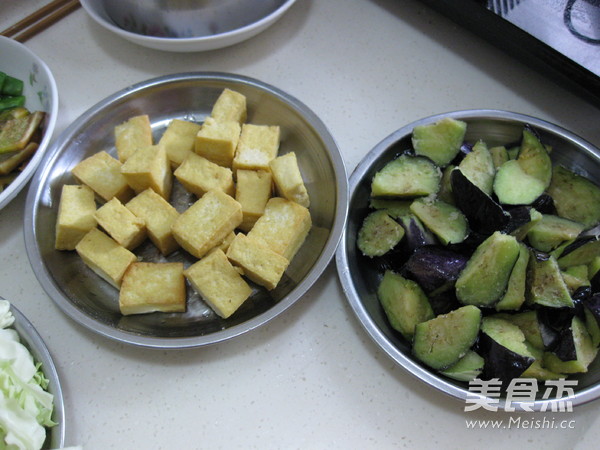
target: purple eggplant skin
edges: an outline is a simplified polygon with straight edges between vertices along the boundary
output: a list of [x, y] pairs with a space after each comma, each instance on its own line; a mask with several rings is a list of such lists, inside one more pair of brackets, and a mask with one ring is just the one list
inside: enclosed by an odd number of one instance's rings
[[466, 217], [472, 231], [485, 235], [490, 235], [495, 231], [503, 229], [510, 222], [510, 216], [501, 206], [469, 180], [459, 169], [454, 169], [451, 174], [451, 183], [456, 205], [463, 213]]
[[596, 320], [600, 327], [600, 293], [595, 293], [583, 300], [583, 305], [592, 315]]
[[417, 282], [426, 293], [430, 293], [437, 289], [449, 284], [453, 284], [468, 261], [468, 256], [457, 253], [440, 246], [424, 246], [416, 249], [404, 266], [402, 271], [406, 277], [412, 279]]
[[449, 288], [451, 289], [440, 289], [428, 296], [430, 305], [433, 311], [436, 316], [443, 314], [446, 314], [462, 306], [464, 306], [457, 300], [455, 289]]
[[530, 206], [538, 211], [543, 214], [557, 215], [556, 207], [555, 207], [553, 198], [547, 193], [544, 193], [538, 197]]
[[537, 312], [540, 331], [545, 349], [553, 352], [560, 343], [562, 333], [571, 327], [573, 317], [575, 316], [575, 308], [557, 308], [541, 306], [537, 308]]
[[572, 328], [570, 327], [564, 329], [559, 333], [557, 343], [553, 350], [553, 352], [557, 357], [563, 361], [572, 361], [577, 359], [577, 354], [573, 332]]
[[503, 346], [485, 333], [480, 333], [478, 344], [478, 353], [483, 356], [485, 362], [482, 379], [489, 379], [498, 378], [502, 381], [504, 388], [514, 378], [519, 377], [535, 360], [534, 358], [516, 353]]
[[417, 217], [411, 214], [409, 214], [398, 219], [399, 224], [404, 228], [405, 234], [402, 241], [408, 254], [412, 254], [417, 249], [424, 246], [435, 245], [439, 243], [434, 234], [425, 228], [425, 227]]
[[511, 208], [506, 211], [509, 215], [509, 220], [501, 231], [507, 234], [512, 232], [525, 225], [531, 221], [531, 207], [527, 206], [516, 206]]
[[570, 244], [566, 246], [560, 256], [563, 257], [576, 250], [584, 245], [594, 241], [598, 240], [598, 237], [594, 235], [589, 235], [591, 236], [580, 237]]
[[579, 317], [583, 320], [585, 320], [585, 316], [584, 309], [586, 299], [592, 296], [592, 290], [591, 286], [579, 286], [571, 295], [574, 305], [574, 311], [575, 315]]

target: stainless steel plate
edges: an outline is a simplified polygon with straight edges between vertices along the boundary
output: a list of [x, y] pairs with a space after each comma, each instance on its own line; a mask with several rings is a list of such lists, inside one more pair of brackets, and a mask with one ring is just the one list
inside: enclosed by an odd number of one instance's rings
[[[347, 180], [343, 161], [335, 142], [325, 126], [314, 113], [298, 100], [276, 88], [250, 78], [223, 73], [188, 73], [162, 77], [143, 82], [119, 91], [91, 108], [62, 133], [47, 154], [33, 180], [28, 195], [25, 216], [25, 236], [27, 252], [34, 271], [46, 292], [66, 314], [84, 326], [104, 336], [128, 343], [151, 347], [168, 348], [194, 347], [226, 340], [258, 327], [278, 315], [300, 298], [319, 277], [332, 258], [344, 227], [347, 209]], [[248, 122], [281, 126], [281, 153], [295, 151], [310, 195], [313, 226], [306, 241], [290, 265], [278, 287], [272, 291], [256, 288], [253, 294], [231, 318], [221, 320], [188, 285], [188, 309], [186, 313], [159, 313], [129, 316], [120, 315], [118, 305], [118, 291], [92, 273], [74, 252], [54, 251], [54, 233], [60, 190], [63, 184], [76, 182], [69, 171], [81, 160], [103, 149], [115, 155], [113, 127], [134, 115], [149, 114], [156, 140], [173, 118], [203, 122], [224, 87], [235, 90], [247, 96]], [[135, 251], [147, 261], [165, 260], [149, 243]], [[184, 208], [194, 200], [176, 185], [172, 199], [178, 208]], [[194, 262], [186, 252], [180, 251], [168, 257], [170, 261]]]
[[[400, 152], [412, 147], [411, 140], [412, 131], [416, 126], [433, 123], [443, 117], [452, 117], [468, 123], [466, 140], [473, 143], [482, 138], [490, 146], [519, 142], [524, 124], [532, 125], [539, 133], [543, 142], [553, 147], [551, 155], [553, 160], [582, 174], [600, 184], [600, 151], [589, 143], [562, 128], [537, 118], [510, 112], [494, 110], [469, 110], [437, 115], [414, 122], [396, 131], [375, 146], [360, 163], [350, 177], [350, 193], [347, 225], [336, 255], [337, 270], [346, 296], [359, 321], [375, 343], [399, 365], [417, 378], [442, 392], [458, 399], [465, 400], [469, 392], [468, 385], [441, 376], [424, 365], [412, 356], [410, 344], [399, 336], [390, 326], [376, 296], [376, 289], [381, 275], [373, 265], [366, 264], [356, 248], [356, 235], [368, 208], [372, 176]], [[586, 403], [600, 396], [600, 358], [596, 358], [588, 373], [575, 377], [578, 381], [573, 405]], [[552, 402], [556, 408], [557, 399], [545, 401], [537, 400], [534, 407], [537, 411], [545, 407], [552, 411]], [[528, 406], [515, 401], [512, 405], [525, 410]]]
[[44, 448], [51, 448], [56, 449], [64, 447], [65, 433], [65, 420], [64, 403], [62, 391], [57, 371], [49, 351], [41, 337], [34, 327], [24, 315], [11, 303], [11, 311], [15, 319], [13, 326], [21, 338], [21, 343], [27, 347], [31, 353], [35, 361], [42, 364], [42, 369], [49, 382], [47, 390], [54, 396], [54, 406], [52, 418], [57, 425], [47, 430], [47, 435]]

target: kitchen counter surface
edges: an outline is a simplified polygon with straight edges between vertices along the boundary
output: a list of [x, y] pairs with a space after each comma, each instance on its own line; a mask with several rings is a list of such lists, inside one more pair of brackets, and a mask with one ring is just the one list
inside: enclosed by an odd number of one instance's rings
[[[121, 344], [96, 335], [66, 317], [46, 295], [32, 271], [24, 248], [23, 213], [26, 207], [26, 189], [0, 213], [0, 295], [12, 301], [36, 327], [53, 355], [65, 394], [67, 445], [80, 445], [85, 449], [144, 449], [249, 448], [272, 449], [505, 448], [594, 448], [600, 438], [599, 402], [577, 407], [574, 412], [524, 413], [464, 412], [465, 404], [436, 392], [401, 369], [373, 344], [350, 309], [337, 278], [334, 261], [301, 301], [266, 325], [233, 340], [198, 349], [160, 351]], [[80, 9], [26, 43], [53, 70], [60, 93], [60, 109], [55, 138], [78, 116], [105, 97], [129, 85], [161, 75], [193, 71], [221, 71], [250, 76], [280, 88], [301, 100], [322, 119], [338, 142], [349, 175], [364, 155], [378, 142], [403, 125], [425, 116], [459, 109], [490, 108], [515, 111], [551, 121], [600, 146], [600, 110], [415, 0], [299, 0], [280, 21], [258, 36], [232, 47], [203, 53], [176, 54], [141, 48], [101, 28]], [[4, 28], [43, 2], [31, 0], [0, 5], [0, 28]], [[500, 429], [477, 425], [470, 430], [467, 420], [501, 420]]]

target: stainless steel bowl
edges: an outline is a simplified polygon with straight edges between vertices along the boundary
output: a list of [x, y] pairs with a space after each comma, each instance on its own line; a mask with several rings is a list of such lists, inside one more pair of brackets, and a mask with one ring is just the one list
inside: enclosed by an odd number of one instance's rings
[[182, 52], [211, 50], [239, 43], [256, 35], [273, 24], [294, 4], [296, 0], [146, 0], [142, 1], [128, 0], [81, 0], [81, 4], [86, 11], [98, 24], [122, 37], [140, 45], [161, 50]]
[[52, 420], [58, 424], [47, 430], [47, 435], [44, 448], [52, 448], [56, 449], [64, 447], [65, 435], [65, 420], [64, 403], [62, 391], [57, 371], [49, 351], [41, 337], [29, 320], [12, 304], [10, 307], [15, 320], [12, 326], [17, 332], [21, 339], [21, 343], [27, 347], [31, 353], [35, 361], [41, 363], [44, 374], [49, 381], [47, 390], [54, 396]]
[[[25, 216], [25, 234], [26, 248], [32, 267], [42, 286], [63, 312], [84, 326], [103, 335], [120, 341], [149, 347], [168, 348], [194, 347], [214, 343], [238, 336], [271, 320], [300, 299], [319, 277], [333, 257], [345, 223], [347, 208], [347, 180], [344, 164], [335, 142], [324, 124], [309, 108], [293, 97], [274, 87], [250, 78], [223, 73], [187, 73], [156, 78], [124, 89], [102, 101], [83, 114], [59, 136], [33, 179], [28, 195]], [[295, 151], [310, 195], [313, 226], [306, 241], [291, 263], [278, 287], [271, 292], [259, 288], [231, 318], [222, 320], [195, 294], [192, 288], [188, 288], [188, 312], [182, 313], [123, 316], [119, 312], [117, 291], [86, 268], [75, 252], [54, 251], [54, 232], [60, 191], [63, 184], [76, 182], [69, 172], [78, 162], [102, 149], [115, 155], [113, 127], [132, 116], [144, 113], [149, 115], [157, 139], [173, 118], [201, 122], [209, 114], [216, 99], [225, 87], [235, 90], [247, 96], [249, 123], [279, 125], [281, 129], [281, 153]], [[135, 250], [147, 260], [165, 260], [149, 245]], [[194, 260], [183, 250], [170, 256], [169, 260], [190, 263]], [[190, 200], [183, 191], [174, 189], [172, 201], [185, 202]]]
[[[360, 323], [377, 345], [399, 365], [420, 380], [436, 389], [457, 399], [465, 400], [469, 394], [468, 385], [439, 375], [421, 363], [412, 355], [409, 343], [400, 337], [390, 326], [376, 296], [376, 289], [380, 275], [374, 267], [361, 263], [356, 247], [356, 235], [368, 208], [372, 176], [400, 152], [412, 147], [411, 140], [412, 131], [415, 126], [433, 123], [443, 117], [452, 117], [468, 123], [466, 140], [473, 142], [482, 138], [491, 146], [519, 141], [524, 124], [532, 125], [539, 133], [543, 142], [553, 147], [551, 154], [553, 161], [575, 170], [600, 184], [600, 150], [572, 133], [558, 126], [530, 116], [498, 110], [468, 110], [437, 115], [422, 119], [405, 126], [391, 134], [374, 147], [359, 164], [350, 177], [350, 193], [347, 225], [336, 254], [337, 271], [347, 298]], [[579, 381], [572, 401], [573, 405], [583, 404], [600, 397], [600, 358], [596, 358], [588, 373], [573, 377]], [[557, 407], [558, 399], [538, 400], [534, 404], [534, 410]], [[526, 411], [529, 405], [513, 401], [512, 406]]]

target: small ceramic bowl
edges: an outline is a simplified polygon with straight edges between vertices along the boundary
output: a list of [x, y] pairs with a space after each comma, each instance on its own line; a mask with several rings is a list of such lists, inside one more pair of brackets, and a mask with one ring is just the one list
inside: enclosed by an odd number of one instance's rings
[[55, 80], [50, 70], [44, 61], [24, 45], [12, 39], [0, 36], [0, 71], [24, 81], [24, 94], [26, 98], [25, 107], [31, 111], [45, 111], [47, 115], [43, 125], [44, 133], [38, 149], [26, 166], [15, 180], [10, 183], [0, 194], [0, 209], [7, 205], [25, 186], [35, 171], [51, 141], [57, 118], [58, 110], [58, 92]]
[[250, 0], [202, 0], [198, 1], [180, 0], [147, 0], [143, 2], [131, 0], [81, 0], [81, 4], [93, 20], [103, 27], [130, 41], [149, 48], [175, 52], [192, 52], [212, 50], [233, 45], [255, 36], [273, 24], [294, 4], [296, 0], [262, 0], [258, 2]]

